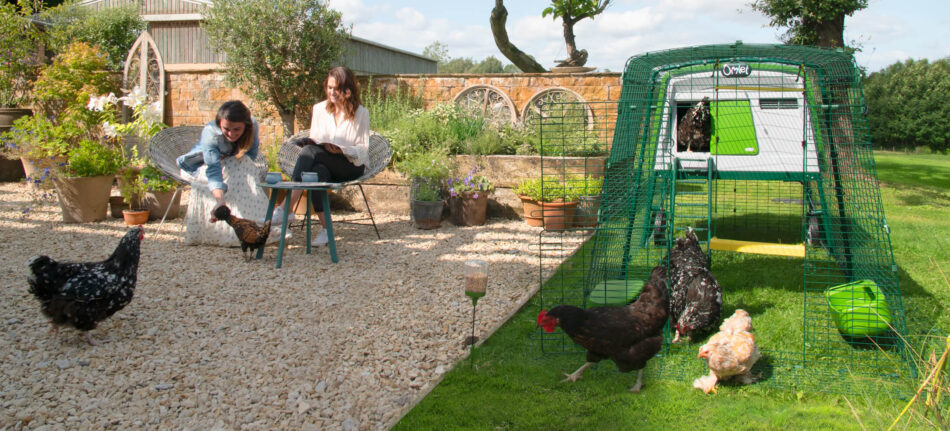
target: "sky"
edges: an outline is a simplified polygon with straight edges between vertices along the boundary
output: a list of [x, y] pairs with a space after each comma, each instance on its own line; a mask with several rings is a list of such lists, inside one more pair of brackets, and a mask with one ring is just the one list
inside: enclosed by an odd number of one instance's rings
[[[627, 58], [647, 52], [696, 45], [731, 43], [741, 39], [744, 43], [779, 43], [784, 30], [768, 27], [768, 18], [747, 6], [752, 0], [614, 0], [606, 11], [593, 20], [584, 19], [575, 26], [577, 48], [589, 51], [588, 66], [604, 71], [622, 72]], [[342, 12], [345, 23], [351, 25], [352, 35], [421, 55], [425, 47], [436, 41], [446, 45], [450, 58], [467, 57], [477, 62], [493, 55], [505, 64], [510, 63], [495, 46], [489, 23], [490, 14], [496, 2], [492, 0], [329, 0], [331, 7]], [[858, 65], [873, 73], [895, 62], [912, 58], [935, 60], [950, 56], [950, 0], [869, 0], [869, 7], [845, 19], [845, 40], [862, 50], [855, 55]], [[507, 27], [510, 40], [521, 50], [533, 56], [546, 68], [567, 57], [560, 20], [540, 17], [542, 10], [550, 4], [550, 0], [509, 0], [504, 3], [508, 13]]]

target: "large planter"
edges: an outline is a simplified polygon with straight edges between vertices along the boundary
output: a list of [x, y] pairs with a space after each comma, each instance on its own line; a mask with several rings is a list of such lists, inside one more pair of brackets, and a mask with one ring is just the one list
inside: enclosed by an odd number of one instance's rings
[[420, 229], [435, 229], [441, 227], [441, 217], [444, 205], [442, 201], [426, 201], [414, 200], [410, 203], [413, 222], [415, 226]]
[[30, 181], [28, 183], [32, 189], [38, 187], [36, 181], [44, 177], [45, 170], [49, 169], [52, 171], [57, 170], [61, 171], [61, 168], [67, 164], [68, 158], [59, 156], [45, 159], [36, 159], [20, 158], [20, 160], [25, 177]]
[[25, 175], [23, 169], [21, 161], [17, 159], [11, 159], [1, 156], [0, 157], [0, 182], [15, 182], [23, 179]]
[[124, 202], [124, 198], [121, 196], [110, 196], [109, 201], [110, 215], [114, 218], [123, 218], [122, 210], [128, 209], [129, 206]]
[[[144, 207], [150, 211], [149, 220], [160, 220], [164, 215], [166, 219], [173, 219], [178, 217], [180, 212], [180, 207], [181, 193], [177, 193], [174, 190], [170, 191], [149, 191], [146, 195], [145, 203]], [[165, 215], [167, 209], [167, 217]]]
[[526, 196], [519, 195], [519, 199], [521, 200], [523, 209], [523, 216], [525, 221], [529, 226], [538, 227], [542, 227], [544, 223], [543, 224], [542, 208], [539, 202]]
[[460, 226], [478, 226], [485, 224], [488, 199], [488, 193], [483, 192], [478, 194], [478, 198], [474, 198], [474, 192], [466, 192], [454, 197], [449, 197], [450, 218], [453, 224]]
[[21, 117], [27, 116], [32, 114], [32, 110], [25, 108], [0, 108], [0, 133], [6, 132], [11, 128], [14, 121]]
[[66, 177], [56, 177], [53, 182], [58, 193], [63, 216], [63, 221], [69, 223], [102, 221], [106, 218], [110, 193], [114, 178], [114, 174], [105, 176], [83, 177], [70, 178]]

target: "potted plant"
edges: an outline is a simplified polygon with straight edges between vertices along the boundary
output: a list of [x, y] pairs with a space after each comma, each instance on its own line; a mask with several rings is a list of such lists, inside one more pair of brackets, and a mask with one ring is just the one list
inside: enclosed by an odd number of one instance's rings
[[572, 178], [569, 182], [571, 187], [577, 192], [578, 198], [578, 203], [574, 218], [574, 227], [591, 227], [596, 226], [600, 201], [600, 196], [603, 184], [603, 178], [596, 178], [588, 175]]
[[178, 183], [170, 179], [151, 164], [144, 166], [139, 173], [139, 177], [142, 182], [146, 184], [147, 192], [145, 195], [145, 207], [150, 211], [149, 220], [156, 220], [162, 218], [167, 214], [167, 218], [175, 218], [179, 216], [181, 194], [174, 193], [178, 187]]
[[21, 1], [20, 6], [23, 13], [17, 11], [17, 6], [6, 2], [0, 4], [0, 50], [5, 60], [0, 62], [0, 132], [6, 131], [18, 117], [30, 115], [30, 89], [42, 66], [42, 59], [38, 50], [43, 34], [24, 12], [33, 10], [25, 1]]
[[447, 182], [447, 186], [450, 196], [448, 200], [452, 223], [461, 226], [471, 226], [485, 224], [488, 195], [494, 191], [494, 186], [488, 178], [477, 174], [478, 168], [474, 167], [465, 177], [450, 178]]
[[121, 194], [123, 198], [128, 204], [129, 208], [122, 211], [124, 220], [127, 225], [138, 225], [146, 223], [149, 218], [150, 211], [145, 205], [145, 197], [148, 190], [148, 179], [143, 176], [133, 174], [131, 170], [126, 170], [121, 174], [125, 177], [119, 188]]
[[526, 223], [531, 226], [542, 227], [549, 230], [562, 230], [572, 226], [577, 205], [578, 191], [575, 187], [568, 187], [572, 179], [550, 176], [522, 180], [514, 191], [522, 201]]
[[53, 183], [58, 193], [64, 222], [86, 222], [99, 221], [105, 218], [109, 196], [114, 178], [122, 164], [121, 153], [115, 148], [103, 145], [96, 141], [85, 139], [69, 152], [67, 168], [61, 173], [53, 177]]
[[444, 206], [440, 183], [433, 181], [421, 180], [415, 183], [414, 197], [411, 202], [412, 219], [416, 227], [420, 229], [435, 229], [441, 227], [441, 218]]
[[[394, 169], [405, 176], [409, 185], [409, 203], [411, 217], [416, 226], [420, 227], [415, 217], [423, 209], [416, 208], [421, 205], [426, 207], [430, 211], [435, 211], [436, 204], [432, 203], [437, 201], [441, 204], [444, 198], [440, 185], [452, 174], [453, 166], [447, 146], [438, 146], [433, 148], [422, 150], [420, 146], [414, 151], [408, 153], [394, 163]], [[425, 188], [426, 200], [420, 199], [419, 193], [421, 188]], [[441, 206], [440, 206], [439, 218], [441, 218]], [[438, 227], [438, 222], [436, 226], [423, 228], [431, 228]], [[436, 196], [431, 196], [434, 191]], [[431, 225], [431, 221], [426, 224]]]

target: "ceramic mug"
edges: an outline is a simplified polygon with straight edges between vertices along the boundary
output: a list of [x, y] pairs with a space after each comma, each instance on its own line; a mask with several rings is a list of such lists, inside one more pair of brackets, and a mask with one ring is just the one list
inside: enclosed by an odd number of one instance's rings
[[314, 172], [302, 172], [301, 175], [301, 181], [304, 182], [319, 182], [319, 178], [318, 173]]
[[270, 184], [274, 184], [277, 183], [281, 181], [281, 173], [279, 172], [268, 172], [265, 179], [266, 183]]

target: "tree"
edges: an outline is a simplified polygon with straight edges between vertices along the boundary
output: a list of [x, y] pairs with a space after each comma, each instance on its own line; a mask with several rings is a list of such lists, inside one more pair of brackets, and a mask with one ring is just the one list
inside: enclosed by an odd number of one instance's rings
[[582, 66], [587, 62], [588, 54], [586, 50], [576, 50], [574, 27], [576, 23], [586, 18], [594, 19], [595, 16], [603, 12], [608, 6], [611, 0], [552, 0], [551, 5], [542, 11], [542, 18], [551, 15], [553, 19], [562, 18], [563, 35], [565, 40], [568, 58], [559, 62], [558, 66], [564, 66], [571, 67]]
[[517, 67], [524, 72], [533, 73], [545, 72], [548, 71], [530, 56], [519, 49], [513, 44], [510, 41], [505, 27], [508, 13], [503, 4], [503, 0], [496, 0], [496, 5], [491, 12], [490, 21], [492, 32], [496, 45], [504, 56], [512, 62]]
[[52, 23], [47, 30], [50, 50], [60, 52], [73, 42], [85, 42], [96, 46], [108, 55], [108, 67], [113, 70], [122, 70], [129, 51], [137, 38], [148, 27], [139, 14], [138, 7], [130, 5], [106, 8], [98, 11], [72, 3], [49, 9], [42, 13], [42, 17]]
[[204, 24], [213, 47], [227, 54], [225, 63], [226, 79], [229, 84], [246, 88], [255, 100], [271, 102], [281, 119], [285, 138], [294, 134], [294, 120], [299, 115], [306, 120], [310, 107], [323, 96], [323, 81], [331, 67], [341, 61], [345, 41], [349, 36], [349, 30], [343, 26], [341, 13], [331, 9], [324, 0], [214, 0], [212, 7], [207, 10]]
[[869, 0], [755, 0], [750, 5], [752, 9], [760, 12], [771, 18], [770, 25], [774, 27], [787, 27], [788, 29], [783, 39], [786, 44], [807, 45], [813, 45], [825, 47], [845, 47], [843, 36], [845, 17], [867, 7]]
[[944, 59], [929, 63], [926, 59], [917, 61], [911, 60], [895, 63], [879, 72], [873, 73], [864, 80], [863, 87], [869, 110], [869, 129], [872, 142], [878, 147], [912, 149], [918, 146], [928, 146], [934, 151], [946, 153], [950, 148], [950, 130], [946, 126], [950, 121], [950, 98], [945, 97], [950, 91], [950, 60]]
[[438, 61], [440, 66], [444, 63], [450, 60], [448, 53], [448, 46], [436, 40], [432, 43], [424, 48], [422, 54], [424, 56], [432, 59]]

